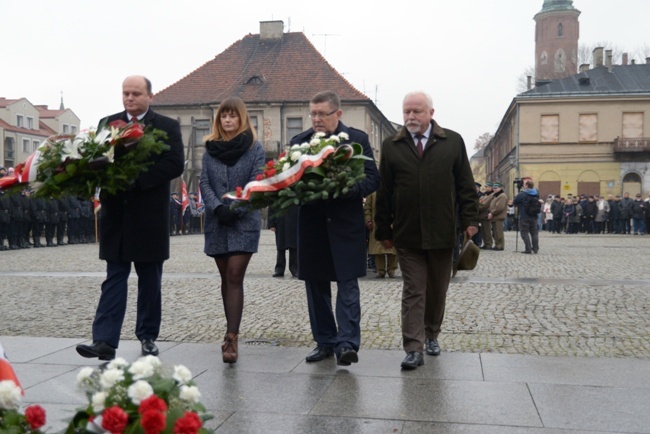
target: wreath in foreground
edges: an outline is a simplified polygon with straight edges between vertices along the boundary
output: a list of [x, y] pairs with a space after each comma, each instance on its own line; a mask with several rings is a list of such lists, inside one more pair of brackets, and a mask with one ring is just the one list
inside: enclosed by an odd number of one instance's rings
[[182, 365], [175, 366], [172, 374], [166, 370], [159, 358], [152, 356], [145, 356], [130, 364], [124, 358], [117, 358], [108, 363], [104, 368], [82, 368], [77, 375], [77, 387], [86, 393], [89, 405], [77, 411], [64, 434], [87, 433], [189, 434], [205, 434], [214, 432], [204, 427], [204, 422], [213, 417], [205, 413], [205, 408], [200, 402], [200, 393], [193, 380], [190, 370]]
[[320, 200], [336, 199], [349, 193], [354, 186], [365, 177], [364, 166], [366, 160], [373, 160], [363, 154], [363, 146], [357, 143], [340, 144], [350, 138], [344, 132], [326, 137], [325, 133], [317, 132], [309, 142], [293, 145], [289, 150], [282, 153], [277, 160], [271, 160], [264, 166], [263, 171], [256, 179], [245, 186], [238, 186], [235, 192], [229, 192], [224, 197], [237, 201], [236, 206], [247, 205], [255, 209], [260, 209], [268, 206], [276, 217], [286, 213], [290, 206], [304, 205]]
[[97, 130], [84, 131], [77, 135], [57, 135], [49, 137], [25, 162], [17, 165], [12, 176], [0, 178], [0, 187], [9, 191], [17, 191], [28, 187], [32, 189], [34, 196], [56, 198], [66, 194], [89, 198], [95, 194], [96, 188], [100, 188], [111, 194], [129, 189], [133, 181], [154, 162], [152, 156], [159, 154], [170, 147], [164, 143], [167, 138], [166, 132], [144, 126], [138, 122], [125, 123], [121, 119], [102, 126]]

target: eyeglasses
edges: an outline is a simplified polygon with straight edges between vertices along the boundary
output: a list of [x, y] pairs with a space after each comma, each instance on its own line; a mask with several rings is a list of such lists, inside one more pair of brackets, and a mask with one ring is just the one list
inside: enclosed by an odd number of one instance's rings
[[337, 112], [339, 110], [337, 109], [329, 113], [309, 113], [309, 117], [313, 119], [319, 118], [320, 119], [327, 117]]

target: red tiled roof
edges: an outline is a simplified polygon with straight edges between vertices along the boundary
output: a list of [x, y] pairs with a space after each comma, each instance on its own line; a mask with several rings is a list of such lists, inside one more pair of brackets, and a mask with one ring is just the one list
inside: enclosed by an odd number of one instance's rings
[[66, 110], [67, 109], [61, 110], [53, 110], [47, 109], [46, 105], [45, 108], [40, 108], [44, 106], [35, 106], [39, 111], [39, 117], [42, 118], [54, 118], [59, 115], [65, 112]]
[[[233, 44], [226, 50], [185, 77], [155, 95], [153, 105], [158, 106], [197, 104], [219, 102], [228, 97], [237, 96], [248, 102], [258, 101], [275, 102], [306, 102], [317, 92], [327, 90], [335, 91], [343, 101], [365, 101], [370, 99], [354, 87], [325, 60], [303, 33], [299, 32], [283, 33], [280, 39], [260, 40], [260, 34], [248, 35]], [[247, 84], [253, 77], [258, 77], [257, 84]]]
[[0, 127], [6, 131], [28, 135], [33, 136], [48, 137], [53, 135], [58, 133], [42, 122], [39, 121], [39, 130], [33, 130], [25, 128], [18, 127], [10, 124], [0, 119]]
[[11, 104], [19, 100], [14, 99], [7, 99], [4, 97], [0, 97], [0, 107], [6, 107]]

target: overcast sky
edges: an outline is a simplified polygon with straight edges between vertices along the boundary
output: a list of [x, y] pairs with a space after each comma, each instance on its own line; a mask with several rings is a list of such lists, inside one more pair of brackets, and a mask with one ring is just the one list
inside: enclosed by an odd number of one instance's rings
[[[78, 0], [0, 0], [0, 13], [4, 38], [0, 76], [0, 95], [10, 99], [24, 97], [34, 104], [45, 104], [54, 109], [58, 108], [62, 91], [65, 105], [81, 119], [81, 128], [93, 127], [101, 117], [121, 110], [121, 82], [126, 75], [142, 74], [151, 78], [155, 93], [172, 84], [210, 60], [247, 34], [258, 34], [260, 21], [283, 20], [286, 31], [303, 32], [324, 57], [357, 88], [373, 99], [388, 119], [401, 123], [401, 104], [404, 94], [412, 90], [424, 90], [432, 95], [436, 112], [434, 118], [443, 126], [463, 134], [471, 155], [476, 138], [485, 132], [494, 132], [518, 88], [518, 81], [534, 63], [534, 15], [541, 10], [544, 0], [464, 0], [338, 1], [250, 0], [246, 1], [186, 0], [116, 0], [109, 2]], [[574, 6], [580, 10], [580, 43], [589, 45], [605, 41], [632, 55], [648, 56], [650, 0], [574, 0]], [[314, 92], [322, 90], [315, 82]]]

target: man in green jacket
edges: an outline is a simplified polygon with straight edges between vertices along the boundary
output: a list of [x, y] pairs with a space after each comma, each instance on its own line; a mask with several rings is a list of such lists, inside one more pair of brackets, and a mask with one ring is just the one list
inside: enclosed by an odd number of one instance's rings
[[414, 369], [423, 364], [423, 347], [429, 355], [440, 355], [438, 339], [444, 315], [446, 296], [451, 274], [453, 249], [457, 239], [457, 222], [470, 239], [478, 230], [478, 203], [474, 180], [463, 139], [458, 133], [441, 127], [433, 120], [434, 111], [430, 96], [422, 92], [413, 92], [406, 95], [403, 102], [404, 127], [395, 135], [384, 140], [381, 151], [380, 168], [381, 181], [377, 196], [376, 229], [375, 236], [387, 248], [394, 246], [397, 250], [400, 268], [403, 276], [402, 319], [403, 347], [407, 354], [401, 365], [403, 369]]

